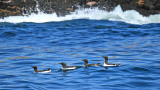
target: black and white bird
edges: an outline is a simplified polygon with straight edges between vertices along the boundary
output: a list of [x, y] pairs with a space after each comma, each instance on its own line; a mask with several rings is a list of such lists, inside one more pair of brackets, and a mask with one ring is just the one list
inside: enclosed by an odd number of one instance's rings
[[112, 64], [108, 63], [108, 57], [106, 56], [102, 56], [105, 60], [104, 64], [102, 65], [105, 66], [120, 66], [120, 64]]
[[58, 63], [62, 65], [62, 68], [60, 69], [64, 70], [68, 70], [77, 69], [79, 67], [77, 66], [67, 66], [66, 63], [62, 62], [63, 63]]
[[51, 71], [51, 69], [50, 68], [46, 70], [39, 70], [38, 71], [37, 66], [32, 66], [33, 69], [34, 67], [34, 73], [50, 73]]
[[95, 66], [100, 66], [100, 63], [94, 64], [88, 64], [88, 60], [86, 59], [81, 60], [85, 62], [84, 67]]

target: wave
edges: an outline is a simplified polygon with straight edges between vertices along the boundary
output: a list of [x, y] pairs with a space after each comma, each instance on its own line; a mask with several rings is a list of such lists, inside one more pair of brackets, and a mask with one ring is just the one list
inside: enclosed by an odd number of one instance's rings
[[53, 22], [57, 22], [69, 20], [79, 19], [83, 19], [100, 20], [104, 20], [117, 21], [121, 21], [132, 24], [143, 24], [156, 23], [160, 23], [160, 14], [152, 15], [146, 17], [140, 14], [136, 11], [134, 10], [122, 11], [122, 10], [119, 4], [113, 11], [109, 12], [102, 10], [97, 9], [99, 8], [95, 8], [79, 9], [74, 12], [73, 12], [69, 15], [67, 15], [63, 17], [58, 17], [55, 13], [51, 14], [46, 14], [42, 12], [40, 12], [37, 14], [32, 14], [28, 16], [13, 16], [7, 17], [3, 19], [0, 19], [0, 22], [7, 22], [14, 23], [31, 22], [38, 23]]

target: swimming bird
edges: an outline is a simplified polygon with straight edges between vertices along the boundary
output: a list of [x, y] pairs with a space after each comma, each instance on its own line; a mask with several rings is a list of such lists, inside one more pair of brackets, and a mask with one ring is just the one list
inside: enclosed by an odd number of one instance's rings
[[70, 70], [78, 68], [78, 66], [67, 66], [66, 63], [62, 62], [63, 63], [58, 63], [62, 65], [62, 70]]
[[85, 62], [84, 66], [86, 67], [93, 66], [100, 66], [100, 63], [94, 64], [88, 64], [88, 60], [86, 59], [81, 60]]
[[37, 70], [37, 66], [32, 66], [33, 69], [34, 67], [34, 73], [50, 73], [51, 71], [51, 69], [50, 68], [46, 70]]
[[105, 60], [103, 67], [104, 66], [120, 66], [120, 64], [109, 64], [108, 61], [108, 57], [106, 56], [102, 56]]

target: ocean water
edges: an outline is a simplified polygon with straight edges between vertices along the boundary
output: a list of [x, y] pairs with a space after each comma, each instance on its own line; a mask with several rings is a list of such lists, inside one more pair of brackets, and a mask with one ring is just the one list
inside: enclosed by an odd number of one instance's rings
[[[152, 15], [148, 17], [144, 17], [137, 12], [133, 10], [123, 12], [119, 5], [114, 11], [110, 12], [101, 11], [96, 8], [92, 9], [81, 9], [76, 11], [71, 14], [64, 17], [57, 17], [56, 14], [43, 14], [41, 11], [37, 14], [33, 14], [25, 17], [19, 16], [8, 17], [0, 20], [0, 90], [58, 90], [101, 90], [137, 90], [141, 89], [146, 90], [160, 90], [160, 15]], [[101, 56], [109, 56], [109, 63], [122, 64], [118, 67], [110, 67], [106, 68], [102, 66], [99, 67], [92, 67], [84, 68], [82, 59], [88, 59], [90, 63], [101, 63], [103, 66], [104, 60]], [[61, 70], [60, 62], [64, 62], [68, 65], [74, 65], [81, 66], [80, 68], [73, 70], [69, 70], [65, 71]], [[51, 68], [53, 72], [44, 74], [40, 73], [34, 73], [32, 66], [37, 66], [39, 70]]]

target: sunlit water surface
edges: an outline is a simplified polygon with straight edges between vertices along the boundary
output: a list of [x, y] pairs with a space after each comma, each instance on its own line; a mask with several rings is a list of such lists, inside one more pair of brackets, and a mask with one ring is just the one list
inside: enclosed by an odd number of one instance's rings
[[[102, 89], [109, 90], [137, 90], [141, 89], [146, 90], [160, 90], [160, 23], [151, 23], [145, 24], [141, 21], [137, 24], [131, 22], [130, 19], [124, 19], [119, 21], [110, 20], [101, 19], [97, 20], [90, 19], [82, 19], [55, 21], [39, 23], [31, 22], [24, 22], [16, 23], [9, 19], [7, 19], [11, 21], [5, 21], [1, 19], [0, 26], [0, 89], [5, 90], [21, 89], [32, 90], [45, 90], [54, 89], [77, 90], [98, 90]], [[82, 59], [88, 59], [90, 63], [100, 63], [103, 65], [104, 59], [100, 56], [109, 56], [109, 62], [112, 63], [121, 64], [121, 67], [112, 67], [104, 68], [103, 66], [95, 67], [84, 68]], [[60, 62], [65, 62], [69, 65], [76, 65], [81, 67], [75, 70], [63, 71], [61, 68]], [[51, 68], [53, 72], [45, 74], [39, 73], [34, 73], [32, 66], [36, 65], [40, 70], [44, 69]], [[122, 22], [124, 20], [127, 22]]]

